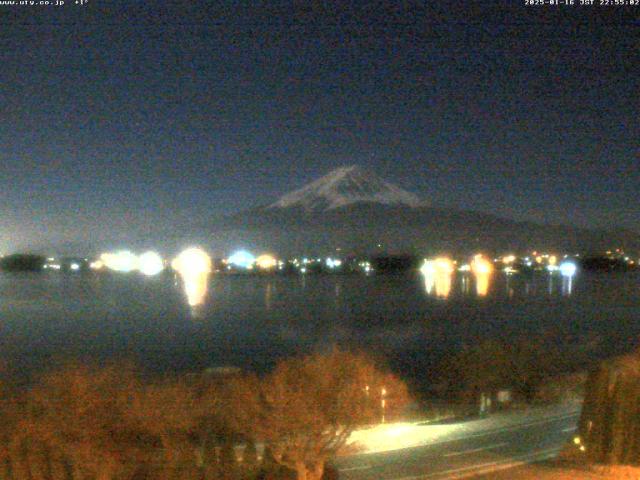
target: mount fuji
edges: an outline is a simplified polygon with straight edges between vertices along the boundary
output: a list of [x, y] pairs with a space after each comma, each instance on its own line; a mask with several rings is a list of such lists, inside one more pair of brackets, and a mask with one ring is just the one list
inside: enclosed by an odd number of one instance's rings
[[319, 179], [297, 190], [285, 195], [268, 207], [273, 209], [284, 208], [301, 208], [308, 211], [332, 210], [338, 208], [359, 203], [374, 203], [391, 206], [398, 206], [417, 207], [421, 205], [419, 198], [414, 194], [384, 180], [378, 176], [356, 165], [336, 169]]
[[563, 225], [544, 225], [531, 222], [523, 222], [480, 212], [431, 206], [416, 195], [385, 180], [374, 173], [358, 166], [345, 166], [335, 170], [315, 181], [283, 196], [271, 204], [216, 219], [211, 233], [211, 226], [207, 227], [209, 239], [212, 232], [216, 247], [225, 250], [242, 246], [259, 250], [270, 250], [281, 255], [316, 254], [332, 254], [338, 249], [345, 254], [398, 253], [432, 254], [446, 252], [462, 254], [484, 250], [492, 252], [546, 250], [573, 252], [601, 252], [615, 246], [630, 250], [640, 250], [640, 235], [624, 230], [592, 230]]

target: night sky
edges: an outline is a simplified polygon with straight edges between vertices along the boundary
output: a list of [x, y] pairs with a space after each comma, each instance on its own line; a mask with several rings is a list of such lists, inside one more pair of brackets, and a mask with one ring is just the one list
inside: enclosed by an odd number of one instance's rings
[[370, 3], [358, 8], [315, 2], [157, 2], [92, 0], [87, 7], [0, 7], [0, 253], [28, 248], [104, 248], [156, 242], [197, 219], [203, 225], [216, 215], [268, 203], [339, 166], [359, 163], [436, 205], [487, 211], [514, 218], [591, 227], [621, 226], [639, 231], [640, 217], [640, 7], [526, 7], [523, 0], [508, 2], [446, 1]]

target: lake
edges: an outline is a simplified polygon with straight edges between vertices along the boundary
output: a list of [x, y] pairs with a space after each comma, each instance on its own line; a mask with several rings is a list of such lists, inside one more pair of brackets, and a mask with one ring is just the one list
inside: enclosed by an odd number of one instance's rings
[[541, 272], [532, 275], [495, 273], [484, 287], [469, 275], [455, 274], [449, 283], [428, 282], [418, 273], [391, 275], [211, 276], [203, 287], [206, 291], [200, 305], [189, 307], [181, 279], [169, 274], [149, 278], [134, 274], [60, 274], [0, 274], [0, 356], [21, 373], [48, 366], [52, 360], [68, 358], [103, 360], [118, 358], [130, 358], [149, 371], [194, 371], [217, 366], [236, 366], [264, 371], [280, 357], [336, 344], [357, 347], [384, 356], [398, 373], [408, 379], [426, 384], [446, 354], [488, 338], [518, 338], [549, 332], [553, 341], [569, 353], [578, 345], [590, 345], [595, 358], [631, 350], [637, 345], [640, 332], [640, 276], [637, 272], [612, 274], [579, 272], [568, 285], [562, 277]]

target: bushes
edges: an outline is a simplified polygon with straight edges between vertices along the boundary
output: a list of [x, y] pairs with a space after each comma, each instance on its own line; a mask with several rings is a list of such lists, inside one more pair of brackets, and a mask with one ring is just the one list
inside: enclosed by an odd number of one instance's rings
[[33, 254], [15, 254], [0, 258], [0, 270], [12, 272], [38, 272], [43, 270], [46, 260], [46, 258], [42, 256]]
[[258, 467], [256, 463], [246, 466], [237, 461], [232, 441], [238, 438], [227, 426], [210, 420], [216, 415], [215, 405], [210, 403], [212, 386], [204, 380], [189, 384], [179, 379], [147, 383], [143, 382], [132, 367], [123, 365], [98, 368], [75, 365], [69, 365], [43, 375], [28, 389], [17, 391], [3, 399], [1, 434], [3, 447], [0, 453], [0, 477], [4, 480], [126, 480], [247, 479], [254, 478]]
[[[204, 376], [144, 381], [130, 364], [97, 368], [72, 363], [40, 376], [28, 387], [8, 392], [0, 388], [0, 479], [5, 480], [240, 480], [288, 478], [336, 479], [336, 471], [324, 465], [342, 446], [357, 425], [380, 415], [380, 392], [383, 384], [390, 392], [385, 399], [389, 415], [403, 404], [407, 388], [394, 377], [378, 370], [366, 357], [335, 350], [327, 354], [282, 361], [272, 373], [261, 379], [251, 375]], [[263, 461], [259, 463], [257, 442], [266, 445]]]
[[568, 373], [589, 363], [591, 344], [587, 342], [575, 344], [569, 349], [560, 348], [557, 339], [547, 333], [509, 341], [498, 339], [485, 341], [466, 347], [445, 361], [442, 370], [444, 379], [442, 383], [442, 394], [448, 397], [456, 396], [474, 404], [482, 393], [492, 399], [499, 390], [510, 390], [513, 394], [513, 401], [527, 403], [565, 400], [580, 397], [583, 380], [580, 375]]
[[404, 383], [392, 375], [379, 370], [367, 356], [334, 350], [327, 354], [318, 354], [281, 362], [261, 385], [262, 389], [259, 399], [259, 420], [256, 424], [259, 435], [267, 441], [274, 459], [277, 463], [297, 472], [299, 477], [308, 480], [318, 480], [322, 477], [326, 461], [335, 455], [343, 447], [355, 428], [360, 425], [380, 422], [381, 418], [392, 418], [408, 401], [407, 389]]
[[590, 373], [585, 388], [585, 399], [579, 425], [580, 438], [585, 448], [587, 457], [593, 462], [611, 464], [620, 464], [640, 466], [640, 352], [605, 361]]

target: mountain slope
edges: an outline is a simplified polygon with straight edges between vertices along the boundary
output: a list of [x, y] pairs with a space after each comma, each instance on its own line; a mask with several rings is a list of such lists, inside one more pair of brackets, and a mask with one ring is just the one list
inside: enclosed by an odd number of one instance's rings
[[375, 203], [385, 205], [403, 205], [409, 207], [418, 207], [421, 203], [419, 198], [414, 194], [384, 180], [378, 176], [358, 166], [349, 166], [336, 169], [323, 177], [305, 186], [282, 197], [267, 208], [299, 208], [316, 211], [330, 210], [358, 203]]
[[485, 213], [427, 206], [415, 195], [402, 189], [359, 167], [342, 167], [298, 190], [285, 195], [272, 204], [217, 219], [214, 223], [214, 241], [221, 249], [232, 248], [242, 245], [260, 250], [271, 250], [282, 255], [309, 253], [332, 253], [338, 248], [343, 252], [369, 253], [385, 251], [426, 254], [442, 252], [469, 253], [485, 250], [494, 252], [544, 250], [568, 252], [601, 252], [608, 249], [621, 247], [630, 251], [640, 250], [640, 237], [636, 233], [620, 230], [590, 230], [564, 225], [543, 225], [530, 222], [522, 222]]

